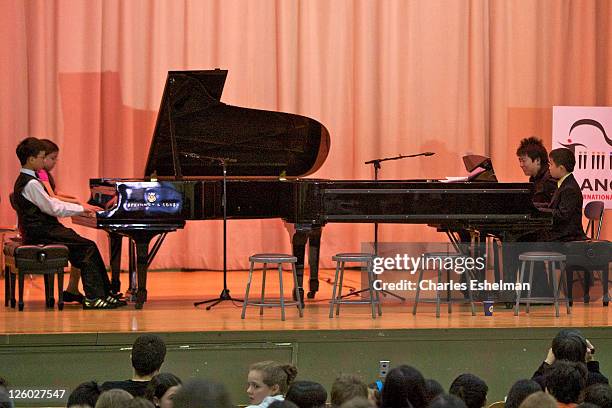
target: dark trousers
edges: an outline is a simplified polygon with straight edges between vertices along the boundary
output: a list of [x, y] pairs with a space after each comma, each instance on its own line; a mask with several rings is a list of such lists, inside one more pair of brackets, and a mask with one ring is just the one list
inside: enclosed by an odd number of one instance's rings
[[73, 230], [60, 225], [45, 226], [44, 228], [33, 228], [25, 231], [26, 237], [25, 242], [28, 244], [61, 244], [67, 246], [69, 250], [69, 261], [75, 267], [80, 269], [84, 291], [87, 298], [98, 298], [107, 296], [110, 292], [110, 283], [102, 257], [95, 243], [95, 242], [80, 236]]

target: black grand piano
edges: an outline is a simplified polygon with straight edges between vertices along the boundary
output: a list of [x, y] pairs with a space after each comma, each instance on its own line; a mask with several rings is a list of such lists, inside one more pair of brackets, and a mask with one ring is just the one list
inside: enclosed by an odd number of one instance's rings
[[108, 231], [110, 239], [112, 282], [116, 291], [119, 285], [119, 265], [122, 235], [131, 238], [134, 264], [129, 267], [138, 277], [130, 283], [130, 291], [136, 294], [136, 308], [142, 308], [147, 296], [146, 283], [148, 267], [167, 233], [184, 227], [186, 221], [222, 219], [222, 169], [213, 158], [228, 158], [235, 162], [227, 169], [227, 215], [229, 219], [281, 218], [295, 226], [292, 242], [293, 253], [297, 258], [297, 270], [301, 297], [306, 243], [309, 243], [310, 274], [308, 295], [311, 299], [318, 290], [318, 260], [322, 227], [331, 222], [431, 224], [445, 231], [464, 230], [495, 236], [508, 241], [527, 232], [551, 226], [550, 215], [538, 212], [532, 203], [533, 185], [529, 183], [468, 182], [442, 183], [432, 180], [386, 180], [380, 181], [303, 179], [319, 169], [328, 155], [330, 144], [329, 132], [320, 122], [300, 115], [230, 106], [220, 101], [227, 73], [223, 70], [203, 71], [170, 71], [168, 75], [146, 166], [144, 179], [90, 179], [91, 203], [106, 209], [94, 218], [74, 217], [76, 223]]

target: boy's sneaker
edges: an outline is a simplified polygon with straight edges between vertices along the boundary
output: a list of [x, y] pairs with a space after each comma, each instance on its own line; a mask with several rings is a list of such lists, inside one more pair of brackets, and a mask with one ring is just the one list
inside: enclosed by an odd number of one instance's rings
[[117, 307], [117, 306], [108, 302], [104, 299], [100, 298], [92, 298], [94, 299], [85, 298], [83, 302], [83, 309], [87, 310], [100, 309], [113, 309]]
[[126, 306], [127, 304], [127, 302], [123, 300], [117, 298], [112, 295], [108, 295], [104, 300], [110, 304], [116, 306], [114, 307], [119, 307]]

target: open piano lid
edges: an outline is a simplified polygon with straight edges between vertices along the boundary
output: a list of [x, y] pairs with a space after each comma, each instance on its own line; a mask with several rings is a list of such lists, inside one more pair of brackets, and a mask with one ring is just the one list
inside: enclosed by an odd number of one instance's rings
[[220, 101], [227, 71], [218, 69], [198, 71], [170, 71], [168, 74], [145, 170], [145, 178], [154, 174], [158, 176], [191, 177], [222, 176], [222, 169], [217, 161], [206, 159], [211, 157], [235, 159], [228, 166], [228, 176], [279, 176], [296, 177], [308, 175], [318, 170], [325, 160], [329, 151], [330, 140], [328, 131], [322, 124], [308, 117], [280, 112], [251, 109], [227, 105]]

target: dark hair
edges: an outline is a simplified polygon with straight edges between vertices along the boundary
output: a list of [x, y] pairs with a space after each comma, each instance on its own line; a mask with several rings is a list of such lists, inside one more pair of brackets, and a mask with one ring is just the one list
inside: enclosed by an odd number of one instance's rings
[[356, 397], [368, 398], [368, 390], [366, 384], [357, 376], [349, 374], [344, 374], [335, 379], [331, 389], [331, 402], [332, 406], [340, 406], [345, 402]]
[[425, 381], [421, 373], [413, 367], [406, 365], [401, 365], [390, 370], [386, 377], [381, 396], [381, 408], [421, 408], [426, 405], [425, 388]]
[[327, 392], [323, 386], [317, 382], [301, 380], [303, 381], [294, 381], [290, 386], [284, 398], [294, 403], [300, 408], [315, 408], [324, 407], [327, 399]]
[[45, 154], [48, 155], [57, 152], [59, 152], [59, 146], [54, 142], [48, 139], [40, 139], [40, 141], [44, 147]]
[[576, 408], [601, 408], [601, 407], [592, 403], [586, 402], [582, 402], [582, 403], [577, 405]]
[[341, 408], [372, 408], [378, 406], [373, 403], [373, 402], [366, 398], [360, 397], [355, 397], [343, 403], [340, 407]]
[[568, 172], [572, 172], [574, 168], [576, 162], [574, 154], [572, 151], [566, 148], [559, 148], [552, 150], [549, 154], [550, 159], [558, 166], [564, 166]]
[[469, 373], [465, 373], [458, 376], [452, 383], [449, 390], [449, 394], [455, 395], [462, 399], [468, 408], [480, 408], [484, 406], [486, 402], [488, 387], [484, 381], [475, 375]]
[[16, 154], [22, 166], [26, 164], [29, 157], [37, 157], [40, 153], [45, 151], [43, 143], [38, 139], [34, 137], [28, 137], [19, 143], [16, 149]]
[[585, 362], [585, 357], [587, 349], [587, 343], [583, 336], [578, 332], [571, 330], [561, 330], [555, 337], [552, 342], [552, 350], [556, 360], [566, 360], [576, 362]]
[[146, 376], [151, 374], [160, 369], [164, 361], [166, 353], [166, 345], [162, 338], [155, 334], [142, 334], [134, 342], [132, 348], [132, 365], [135, 370], [137, 375], [142, 376]]
[[140, 397], [135, 397], [127, 402], [124, 406], [124, 407], [129, 408], [155, 408], [154, 404], [150, 401], [144, 398]]
[[175, 395], [173, 402], [174, 408], [233, 408], [229, 394], [223, 384], [201, 379], [191, 379], [182, 385]]
[[466, 408], [464, 401], [454, 395], [444, 394], [440, 394], [431, 401], [427, 407], [430, 408]]
[[522, 139], [516, 153], [517, 156], [528, 156], [533, 162], [536, 159], [540, 159], [540, 165], [543, 166], [548, 164], [548, 158], [547, 151], [542, 142], [542, 140], [533, 136], [531, 137]]
[[67, 404], [67, 408], [75, 405], [95, 407], [96, 403], [101, 393], [99, 385], [94, 381], [88, 381], [80, 384], [74, 389], [68, 397]]
[[426, 393], [426, 400], [429, 404], [433, 399], [439, 395], [444, 394], [444, 390], [440, 383], [434, 379], [426, 379], [425, 381]]
[[299, 406], [294, 403], [290, 401], [286, 400], [276, 400], [278, 401], [274, 401], [267, 407], [272, 408], [300, 408]]
[[147, 385], [145, 396], [148, 400], [153, 401], [153, 398], [161, 399], [168, 389], [174, 386], [181, 385], [182, 383], [180, 379], [176, 376], [170, 373], [159, 373], [153, 377]]
[[541, 386], [537, 382], [533, 380], [527, 379], [519, 380], [513, 384], [508, 393], [504, 406], [504, 408], [518, 408], [525, 398], [534, 393], [542, 390]]
[[552, 366], [550, 370], [545, 377], [545, 383], [548, 391], [558, 402], [565, 403], [576, 403], [582, 391], [586, 386], [587, 369], [585, 363], [574, 362], [563, 360], [557, 360]]
[[262, 379], [265, 384], [270, 387], [277, 385], [279, 386], [279, 393], [285, 395], [289, 387], [296, 377], [297, 375], [297, 369], [295, 366], [288, 364], [283, 364], [273, 361], [263, 361], [261, 362], [255, 363], [250, 366], [249, 371], [260, 371], [262, 374]]
[[595, 384], [588, 387], [584, 389], [584, 403], [590, 403], [594, 404], [602, 408], [612, 408], [612, 388], [607, 384]]

